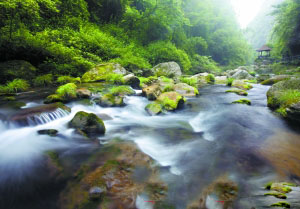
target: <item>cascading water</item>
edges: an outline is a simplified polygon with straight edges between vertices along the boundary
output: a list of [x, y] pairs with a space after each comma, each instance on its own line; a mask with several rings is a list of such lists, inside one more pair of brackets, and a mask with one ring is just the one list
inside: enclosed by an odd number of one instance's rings
[[67, 116], [69, 113], [69, 112], [60, 108], [58, 108], [58, 109], [52, 112], [42, 113], [38, 115], [30, 116], [27, 119], [28, 124], [31, 126], [45, 124], [63, 117]]

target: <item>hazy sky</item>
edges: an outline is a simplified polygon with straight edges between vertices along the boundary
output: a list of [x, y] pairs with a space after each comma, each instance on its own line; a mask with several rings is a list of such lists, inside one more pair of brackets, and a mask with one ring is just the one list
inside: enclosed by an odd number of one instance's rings
[[259, 11], [264, 1], [262, 0], [231, 0], [231, 1], [236, 12], [237, 17], [240, 24], [242, 28], [245, 28], [253, 19]]

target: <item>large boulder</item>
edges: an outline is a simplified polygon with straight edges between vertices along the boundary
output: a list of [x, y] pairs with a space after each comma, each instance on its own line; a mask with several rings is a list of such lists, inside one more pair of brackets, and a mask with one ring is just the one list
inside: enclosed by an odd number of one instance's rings
[[164, 63], [161, 63], [157, 65], [153, 68], [151, 70], [154, 75], [159, 76], [164, 76], [172, 78], [180, 77], [182, 74], [182, 72], [180, 66], [175, 62], [168, 62]]
[[104, 64], [100, 64], [95, 67], [87, 72], [82, 76], [82, 82], [91, 82], [102, 81], [106, 78], [108, 74], [117, 74], [126, 75], [127, 73], [127, 72], [120, 64], [114, 63], [108, 63]]
[[174, 85], [174, 91], [175, 91], [183, 96], [193, 97], [199, 95], [199, 93], [197, 89], [196, 88], [189, 85], [185, 83], [179, 83]]
[[147, 97], [150, 100], [156, 100], [159, 96], [161, 93], [161, 88], [158, 84], [154, 84], [150, 86], [148, 86], [142, 89], [143, 95]]
[[52, 103], [54, 104], [49, 104], [31, 108], [27, 108], [19, 110], [19, 111], [10, 118], [11, 121], [15, 122], [20, 125], [26, 126], [30, 125], [41, 124], [49, 122], [54, 119], [65, 116], [71, 112], [71, 109], [61, 103]]
[[291, 78], [293, 79], [281, 81], [275, 84], [268, 90], [267, 94], [268, 102], [268, 106], [273, 109], [275, 109], [278, 113], [287, 118], [292, 119], [290, 120], [300, 121], [299, 113], [300, 91], [300, 78]]
[[9, 61], [1, 63], [0, 64], [0, 83], [4, 83], [8, 81], [15, 80], [13, 79], [19, 78], [27, 80], [29, 80], [29, 81], [35, 78], [36, 73], [37, 69], [32, 65], [28, 62], [23, 60], [11, 60], [13, 61]]
[[138, 77], [137, 78], [134, 74], [131, 74], [124, 76], [123, 79], [125, 85], [128, 85], [135, 89], [138, 89], [140, 86], [140, 81]]
[[292, 77], [288, 75], [278, 75], [276, 76], [275, 76], [263, 81], [261, 84], [264, 85], [272, 85], [281, 81], [290, 79]]
[[100, 99], [94, 101], [98, 104], [103, 107], [120, 107], [125, 106], [125, 105], [124, 101], [123, 96], [120, 96], [111, 94], [107, 94], [103, 95]]
[[248, 90], [253, 88], [254, 87], [250, 84], [242, 80], [235, 80], [233, 81], [231, 86], [234, 87], [244, 90]]
[[157, 102], [158, 102], [162, 105], [163, 109], [167, 110], [168, 111], [172, 111], [180, 108], [183, 107], [185, 101], [183, 96], [176, 92], [167, 92], [162, 94], [157, 98]]
[[250, 80], [255, 78], [249, 74], [246, 70], [238, 70], [238, 71], [234, 73], [231, 77], [235, 79], [246, 79]]
[[86, 99], [90, 98], [92, 94], [91, 91], [86, 88], [80, 88], [76, 90], [77, 97], [80, 98]]
[[87, 113], [82, 111], [77, 113], [76, 114], [72, 120], [68, 123], [68, 127], [76, 129], [78, 132], [83, 134], [87, 136], [88, 137], [96, 137], [100, 135], [104, 135], [106, 130], [103, 122], [98, 116], [92, 113]]

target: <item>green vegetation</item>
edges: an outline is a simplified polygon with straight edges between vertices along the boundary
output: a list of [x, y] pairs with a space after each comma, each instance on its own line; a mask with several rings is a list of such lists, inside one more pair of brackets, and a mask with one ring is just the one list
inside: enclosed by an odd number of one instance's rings
[[76, 95], [76, 91], [77, 87], [76, 84], [72, 83], [69, 83], [59, 87], [56, 91], [57, 95], [58, 95], [65, 98], [74, 98], [78, 97]]
[[127, 86], [115, 86], [117, 87], [112, 87], [110, 90], [110, 92], [111, 94], [116, 96], [121, 95], [131, 95], [135, 94], [135, 92], [131, 87]]
[[228, 86], [232, 86], [232, 84], [235, 79], [233, 78], [228, 78], [227, 81], [226, 85]]
[[119, 84], [119, 85], [124, 83], [123, 79], [123, 75], [119, 74], [112, 73], [108, 74], [105, 78], [105, 81], [112, 84]]
[[229, 89], [231, 90], [227, 90], [226, 93], [233, 93], [243, 96], [247, 96], [248, 94], [245, 90], [239, 89]]
[[15, 93], [24, 91], [28, 90], [30, 86], [27, 81], [26, 81], [22, 79], [16, 79], [12, 81], [7, 83], [5, 86], [1, 86], [0, 84], [0, 93]]
[[285, 201], [280, 201], [280, 202], [272, 204], [271, 207], [277, 207], [290, 208], [291, 207], [289, 203]]
[[245, 98], [238, 100], [237, 100], [231, 103], [236, 104], [242, 104], [251, 105], [251, 101], [247, 99], [243, 99]]
[[286, 108], [287, 108], [293, 104], [300, 102], [300, 93], [298, 90], [294, 90], [290, 89], [282, 92], [280, 94], [276, 100], [272, 100], [272, 97], [268, 98], [268, 102], [271, 103], [273, 103], [274, 106], [276, 102], [278, 106], [279, 104], [279, 108], [275, 111], [277, 112], [283, 116], [286, 116]]
[[215, 78], [213, 74], [208, 74], [205, 79], [206, 79], [207, 83], [212, 84], [215, 82]]
[[52, 74], [47, 74], [45, 75], [37, 76], [33, 81], [34, 86], [40, 87], [51, 86], [49, 85], [53, 84], [53, 78]]
[[270, 193], [265, 193], [264, 196], [273, 196], [280, 199], [287, 199], [287, 198], [286, 194], [278, 192], [268, 192]]
[[[38, 1], [26, 0], [22, 1], [11, 0], [0, 3], [0, 44], [1, 62], [18, 59], [30, 61], [28, 62], [22, 61], [6, 63], [5, 70], [0, 69], [0, 84], [18, 78], [30, 81], [36, 76], [49, 74], [76, 77], [81, 76], [86, 72], [101, 63], [118, 63], [130, 71], [148, 69], [161, 62], [174, 61], [178, 63], [186, 74], [202, 72], [220, 72], [220, 66], [230, 66], [243, 65], [251, 61], [251, 49], [244, 39], [238, 27], [229, 1], [209, 0], [198, 1], [194, 0], [185, 1], [181, 0], [175, 1], [152, 0], [134, 1], [114, 1], [102, 0], [98, 2], [90, 0], [79, 0], [75, 2], [70, 0], [48, 0]], [[66, 78], [58, 80], [60, 84], [79, 82]], [[36, 80], [36, 85], [46, 85], [42, 81]], [[83, 80], [90, 82], [92, 80], [84, 76]], [[34, 65], [37, 69], [30, 65], [30, 62]]]
[[191, 86], [196, 87], [197, 87], [198, 80], [196, 79], [198, 78], [185, 77], [180, 77], [180, 81], [183, 83], [185, 83]]
[[162, 90], [162, 92], [169, 92], [174, 90], [174, 84], [168, 84], [164, 86]]
[[71, 83], [81, 83], [81, 79], [79, 77], [75, 78], [74, 78], [70, 76], [61, 76], [57, 78], [57, 82], [62, 85], [64, 84]]

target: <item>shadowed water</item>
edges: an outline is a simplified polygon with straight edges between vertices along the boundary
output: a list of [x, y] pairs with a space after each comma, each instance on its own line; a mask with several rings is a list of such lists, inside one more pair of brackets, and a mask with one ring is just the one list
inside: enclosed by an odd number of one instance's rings
[[[286, 122], [272, 113], [266, 106], [266, 94], [268, 87], [254, 84], [254, 89], [250, 90], [247, 98], [253, 102], [251, 106], [230, 103], [243, 97], [237, 95], [224, 93], [229, 87], [221, 85], [204, 87], [200, 91], [201, 97], [188, 99], [184, 109], [176, 112], [160, 116], [149, 117], [144, 108], [149, 102], [146, 98], [135, 96], [126, 98], [127, 107], [117, 108], [104, 108], [97, 106], [85, 106], [74, 103], [69, 105], [72, 109], [71, 115], [61, 115], [62, 118], [45, 115], [45, 124], [25, 128], [15, 127], [0, 121], [0, 185], [0, 191], [4, 196], [0, 202], [1, 208], [27, 209], [42, 208], [40, 202], [47, 202], [43, 197], [60, 189], [46, 190], [43, 186], [44, 181], [46, 186], [52, 180], [47, 177], [43, 164], [43, 153], [48, 150], [63, 150], [66, 156], [73, 155], [91, 149], [88, 144], [76, 139], [72, 129], [67, 129], [67, 124], [78, 111], [83, 111], [110, 115], [114, 120], [105, 121], [107, 132], [105, 136], [99, 138], [99, 142], [103, 144], [114, 138], [134, 141], [142, 151], [153, 158], [161, 167], [161, 178], [169, 185], [168, 200], [179, 209], [184, 209], [192, 201], [197, 199], [203, 190], [216, 179], [225, 175], [239, 185], [239, 196], [233, 208], [249, 209], [254, 206], [259, 208], [261, 203], [257, 199], [253, 198], [258, 189], [266, 182], [283, 173], [290, 175], [294, 171], [281, 164], [274, 165], [270, 159], [270, 155], [265, 154], [273, 146], [270, 140], [275, 141], [274, 137], [280, 132], [293, 134], [292, 141], [294, 142], [300, 139], [299, 134], [292, 130]], [[37, 130], [49, 128], [56, 129], [61, 133], [59, 137], [38, 136]], [[220, 208], [220, 204], [212, 197], [208, 197], [206, 206], [210, 209]], [[137, 200], [137, 206], [141, 209], [152, 208], [152, 204], [145, 202], [142, 195]], [[35, 106], [42, 101], [38, 100], [27, 103], [27, 107]], [[29, 190], [20, 202], [24, 190]], [[47, 208], [56, 208], [56, 204], [51, 204]], [[57, 200], [54, 196], [50, 201]], [[38, 194], [41, 189], [44, 193]]]

